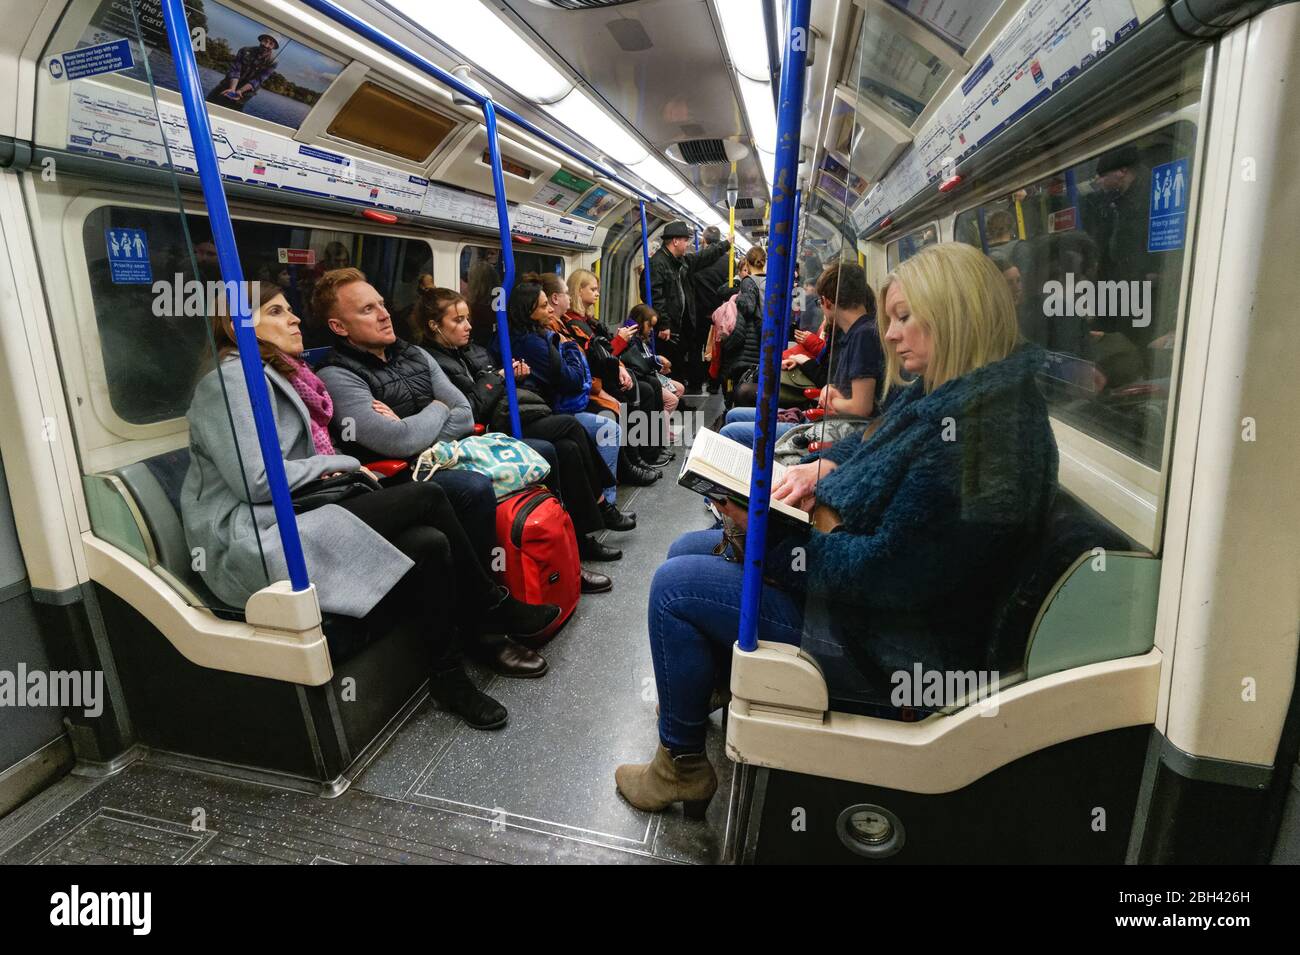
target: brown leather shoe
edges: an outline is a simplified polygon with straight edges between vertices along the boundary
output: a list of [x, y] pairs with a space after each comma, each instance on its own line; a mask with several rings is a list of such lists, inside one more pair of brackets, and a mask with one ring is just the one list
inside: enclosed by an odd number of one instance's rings
[[487, 666], [500, 676], [511, 678], [538, 678], [546, 674], [549, 668], [547, 662], [542, 655], [508, 638], [504, 638], [475, 648], [473, 655], [477, 661]]
[[584, 569], [581, 572], [581, 593], [586, 594], [604, 593], [612, 590], [612, 579], [606, 575]]

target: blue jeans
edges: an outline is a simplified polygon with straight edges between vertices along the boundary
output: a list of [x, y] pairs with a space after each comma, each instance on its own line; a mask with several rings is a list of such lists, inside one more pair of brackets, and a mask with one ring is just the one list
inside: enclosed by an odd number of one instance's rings
[[[743, 566], [711, 553], [722, 537], [719, 530], [706, 530], [687, 533], [672, 544], [666, 561], [657, 569], [650, 592], [648, 615], [650, 639], [660, 708], [659, 729], [661, 741], [669, 748], [702, 750], [708, 718], [708, 703], [713, 687], [727, 682], [739, 622]], [[799, 645], [803, 627], [802, 598], [764, 585], [760, 610], [759, 639]]]
[[[714, 687], [727, 685], [739, 623], [744, 566], [712, 554], [723, 535], [717, 529], [685, 533], [671, 545], [667, 559], [657, 570], [651, 586], [648, 615], [649, 633], [660, 709], [659, 728], [661, 742], [670, 749], [697, 750], [703, 749], [709, 713], [708, 702]], [[879, 679], [866, 677], [833, 631], [827, 608], [815, 604], [805, 611], [806, 597], [763, 584], [757, 639], [798, 645], [818, 661], [832, 697], [874, 703], [883, 702]]]
[[[596, 444], [599, 454], [611, 473], [617, 477], [619, 449], [622, 443], [622, 434], [618, 421], [590, 412], [580, 412], [573, 415], [588, 433]], [[611, 505], [615, 503], [618, 487], [614, 485], [603, 489], [603, 499]]]
[[[749, 448], [753, 447], [755, 434], [757, 409], [752, 407], [734, 407], [726, 413], [725, 424], [719, 433], [723, 436], [742, 444]], [[778, 421], [776, 428], [776, 435], [778, 439], [797, 425]]]

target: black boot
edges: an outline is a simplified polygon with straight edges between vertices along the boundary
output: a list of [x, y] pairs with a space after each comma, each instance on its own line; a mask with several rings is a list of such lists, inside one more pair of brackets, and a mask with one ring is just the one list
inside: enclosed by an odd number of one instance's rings
[[671, 450], [667, 448], [659, 448], [653, 456], [647, 458], [647, 464], [652, 467], [657, 468], [662, 468], [675, 459], [675, 453]]
[[455, 668], [433, 673], [430, 682], [430, 695], [440, 707], [459, 716], [472, 728], [486, 730], [505, 727], [508, 717], [507, 710], [500, 703], [478, 690], [463, 669], [458, 664]]
[[584, 569], [580, 571], [581, 583], [581, 593], [586, 594], [604, 593], [612, 590], [612, 579], [606, 575]]
[[605, 528], [612, 531], [630, 531], [636, 527], [635, 514], [627, 514], [619, 511], [616, 506], [602, 499], [598, 506]]
[[588, 535], [579, 537], [579, 555], [582, 560], [601, 562], [615, 561], [621, 559], [623, 553], [619, 550], [608, 546]]
[[480, 614], [477, 622], [481, 633], [504, 634], [515, 637], [530, 637], [538, 635], [560, 615], [560, 608], [554, 604], [531, 605], [522, 603], [509, 594], [504, 588], [498, 588], [505, 595], [498, 603]]

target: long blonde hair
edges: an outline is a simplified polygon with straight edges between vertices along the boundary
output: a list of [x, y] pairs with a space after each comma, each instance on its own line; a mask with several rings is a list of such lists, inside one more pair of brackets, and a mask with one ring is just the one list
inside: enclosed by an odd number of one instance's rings
[[589, 319], [592, 315], [594, 306], [582, 306], [580, 292], [582, 288], [588, 285], [597, 284], [599, 280], [593, 272], [583, 269], [577, 269], [570, 274], [567, 281], [569, 294], [571, 300], [570, 309], [577, 312]]
[[1008, 285], [995, 263], [978, 249], [961, 242], [951, 242], [928, 247], [897, 266], [882, 286], [879, 300], [882, 306], [876, 323], [886, 361], [884, 389], [903, 384], [899, 360], [886, 337], [890, 320], [886, 306], [890, 287], [896, 283], [906, 291], [911, 321], [919, 322], [931, 339], [931, 358], [921, 380], [926, 393], [955, 378], [1007, 357], [1020, 342], [1014, 299]]

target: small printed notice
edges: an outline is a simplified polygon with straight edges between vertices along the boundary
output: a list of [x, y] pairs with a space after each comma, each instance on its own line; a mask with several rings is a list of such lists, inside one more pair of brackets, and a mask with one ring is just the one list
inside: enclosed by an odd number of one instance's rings
[[111, 280], [115, 284], [152, 284], [152, 276], [147, 237], [144, 229], [128, 228], [106, 229], [106, 243]]
[[1151, 252], [1173, 251], [1183, 248], [1187, 217], [1187, 205], [1189, 197], [1188, 159], [1184, 157], [1152, 168], [1148, 239], [1147, 250]]
[[76, 49], [53, 57], [46, 63], [52, 78], [73, 80], [108, 73], [132, 69], [135, 65], [129, 42], [126, 38], [115, 41]]
[[314, 249], [278, 248], [278, 263], [283, 264], [314, 266], [317, 262]]

